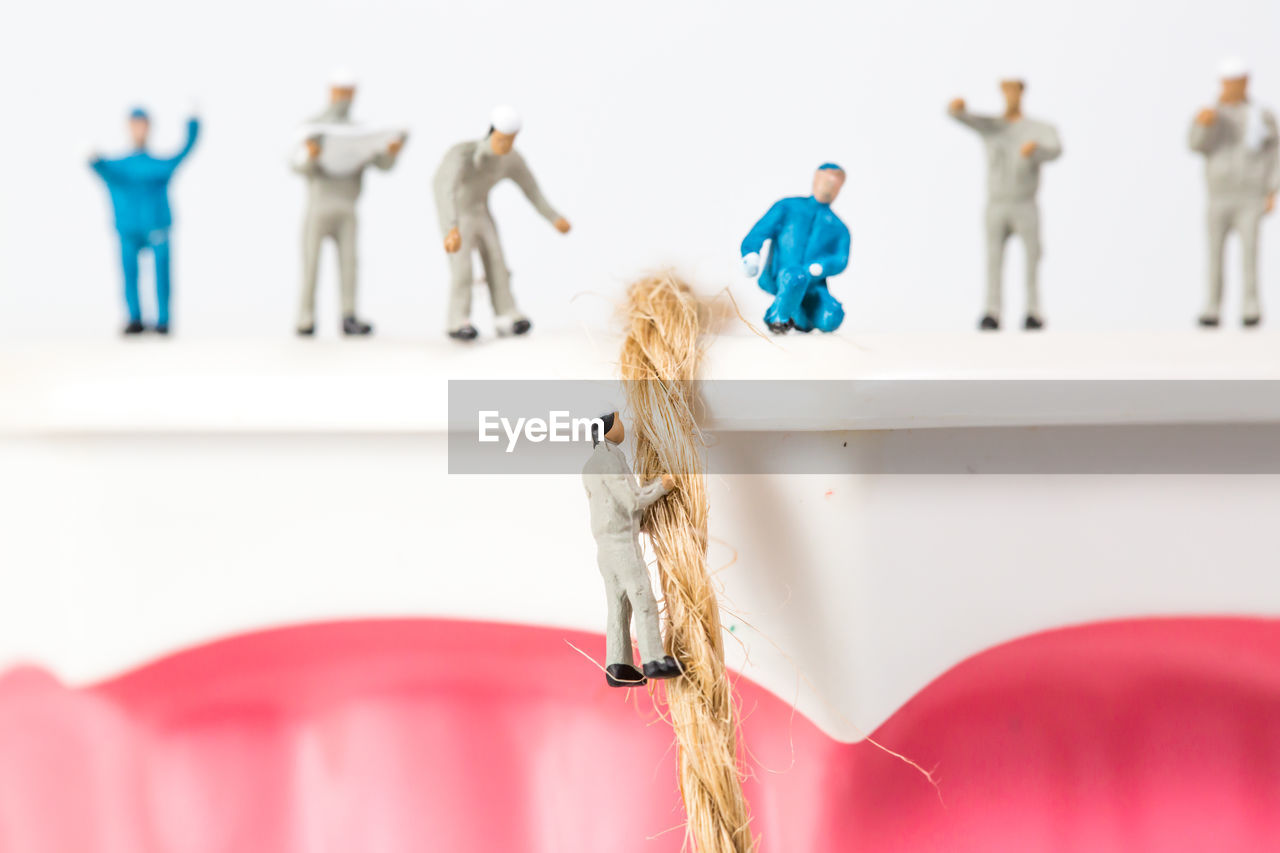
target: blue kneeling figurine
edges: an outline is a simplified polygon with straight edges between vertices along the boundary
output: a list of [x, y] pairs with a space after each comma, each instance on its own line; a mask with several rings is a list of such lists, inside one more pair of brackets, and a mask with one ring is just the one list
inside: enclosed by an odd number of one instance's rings
[[[764, 319], [772, 333], [782, 334], [791, 330], [832, 332], [840, 326], [844, 317], [843, 305], [828, 292], [827, 279], [842, 272], [847, 266], [851, 237], [846, 226], [830, 208], [844, 184], [846, 173], [835, 163], [825, 163], [815, 172], [812, 196], [786, 198], [777, 202], [751, 230], [741, 244], [743, 270], [748, 277], [759, 275], [759, 287], [776, 296]], [[771, 241], [771, 249], [762, 269], [760, 254], [766, 239]]]
[[134, 147], [133, 153], [116, 159], [106, 159], [97, 155], [91, 156], [90, 165], [106, 184], [111, 200], [121, 248], [125, 296], [129, 318], [124, 334], [137, 334], [144, 331], [138, 293], [138, 256], [146, 248], [153, 253], [157, 294], [157, 318], [154, 330], [162, 335], [169, 332], [170, 272], [169, 234], [172, 218], [168, 197], [168, 185], [176, 169], [193, 149], [199, 130], [198, 118], [193, 117], [188, 120], [186, 144], [175, 156], [164, 158], [153, 156], [146, 147], [151, 121], [144, 110], [137, 108], [129, 116], [129, 131]]

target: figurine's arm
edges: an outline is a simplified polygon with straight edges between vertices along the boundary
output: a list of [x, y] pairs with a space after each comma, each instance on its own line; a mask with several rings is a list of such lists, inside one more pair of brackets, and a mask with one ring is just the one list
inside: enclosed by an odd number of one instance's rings
[[1193, 120], [1189, 133], [1189, 147], [1194, 151], [1204, 154], [1210, 154], [1217, 145], [1217, 127], [1216, 112], [1211, 108], [1205, 108]]
[[1064, 150], [1056, 129], [1049, 125], [1044, 125], [1043, 132], [1037, 142], [1034, 157], [1040, 162], [1048, 162], [1058, 159]]
[[372, 160], [372, 164], [379, 169], [384, 171], [388, 171], [395, 165], [398, 155], [404, 144], [406, 137], [402, 136], [390, 144], [387, 149], [378, 152]]
[[183, 148], [174, 156], [165, 160], [158, 161], [171, 173], [182, 163], [195, 147], [199, 135], [200, 123], [198, 117], [192, 116], [187, 122], [187, 138]]
[[977, 115], [970, 113], [962, 106], [957, 109], [953, 105], [948, 111], [948, 115], [955, 120], [969, 127], [983, 135], [994, 133], [1000, 128], [1001, 121], [994, 117]]
[[639, 487], [637, 493], [639, 509], [644, 509], [650, 506], [672, 491], [672, 488], [665, 483], [666, 478], [658, 478], [643, 486]]
[[119, 165], [119, 161], [106, 159], [94, 154], [89, 160], [90, 167], [106, 182], [110, 183], [123, 177], [123, 171]]
[[534, 207], [545, 219], [554, 224], [564, 218], [549, 203], [543, 195], [532, 173], [518, 152], [512, 151], [507, 156], [512, 158], [510, 175], [513, 181], [517, 184]]
[[458, 214], [456, 196], [465, 171], [466, 154], [463, 149], [453, 149], [447, 153], [438, 169], [434, 182], [437, 207], [440, 224], [445, 230], [456, 229], [458, 225]]
[[842, 226], [834, 249], [828, 254], [812, 259], [808, 269], [811, 275], [824, 278], [838, 275], [846, 269], [849, 257], [850, 247], [850, 234], [847, 228]]
[[319, 164], [318, 158], [320, 147], [319, 135], [307, 139], [300, 145], [290, 160], [290, 166], [294, 172], [309, 177], [321, 174], [322, 170]]
[[1267, 160], [1265, 184], [1268, 194], [1272, 197], [1268, 202], [1269, 210], [1275, 206], [1274, 197], [1280, 190], [1280, 131], [1274, 114], [1268, 113], [1264, 117], [1268, 132], [1264, 147], [1267, 152]]
[[740, 254], [744, 257], [753, 253], [759, 253], [765, 241], [776, 237], [784, 217], [784, 202], [778, 201], [768, 211], [751, 229], [742, 242], [740, 248]]
[[132, 177], [142, 181], [159, 180], [167, 180], [182, 163], [191, 152], [195, 145], [199, 132], [199, 120], [193, 117], [188, 121], [186, 142], [183, 148], [174, 156], [167, 158], [139, 158], [133, 161], [129, 167]]
[[600, 478], [617, 506], [625, 512], [639, 512], [647, 508], [671, 491], [664, 483], [662, 478], [657, 479], [644, 486], [639, 486], [634, 476], [628, 473], [605, 475]]
[[785, 207], [782, 200], [773, 205], [765, 215], [752, 228], [742, 242], [740, 248], [743, 272], [749, 278], [753, 278], [760, 273], [762, 264], [759, 252], [762, 250], [765, 240], [775, 239], [785, 216]]

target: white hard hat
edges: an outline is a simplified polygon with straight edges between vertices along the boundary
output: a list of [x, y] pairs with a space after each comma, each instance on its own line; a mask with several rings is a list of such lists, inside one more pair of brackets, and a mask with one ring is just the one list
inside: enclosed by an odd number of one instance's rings
[[522, 129], [522, 119], [513, 107], [501, 105], [494, 108], [490, 117], [490, 124], [497, 131], [504, 134], [516, 134]]
[[1225, 80], [1235, 80], [1247, 77], [1249, 76], [1249, 69], [1246, 63], [1240, 57], [1229, 57], [1220, 62], [1218, 70], [1220, 79]]
[[330, 87], [339, 88], [352, 89], [356, 87], [356, 79], [351, 69], [345, 66], [340, 66], [332, 71], [329, 81]]

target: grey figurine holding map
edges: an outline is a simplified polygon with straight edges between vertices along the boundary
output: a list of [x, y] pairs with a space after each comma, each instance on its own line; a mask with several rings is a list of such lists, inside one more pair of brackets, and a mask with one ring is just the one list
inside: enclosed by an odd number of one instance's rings
[[[357, 264], [357, 224], [356, 205], [362, 189], [364, 168], [371, 164], [384, 171], [392, 168], [404, 143], [403, 135], [388, 143], [386, 147], [358, 165], [350, 174], [331, 174], [324, 166], [321, 159], [324, 135], [318, 132], [308, 135], [294, 155], [292, 168], [307, 179], [308, 199], [304, 219], [302, 240], [303, 268], [300, 303], [296, 329], [299, 335], [312, 336], [315, 330], [314, 310], [320, 248], [325, 238], [334, 239], [338, 255], [342, 313], [342, 332], [346, 335], [366, 335], [372, 333], [372, 326], [356, 316]], [[327, 109], [308, 123], [319, 128], [352, 125], [350, 114], [356, 90], [355, 80], [349, 71], [340, 68], [330, 79], [330, 103]]]
[[1252, 101], [1248, 96], [1249, 70], [1242, 60], [1228, 58], [1219, 68], [1221, 91], [1217, 105], [1200, 110], [1192, 122], [1189, 134], [1190, 149], [1204, 156], [1208, 198], [1208, 295], [1198, 323], [1210, 328], [1219, 326], [1224, 279], [1224, 254], [1226, 238], [1233, 230], [1239, 235], [1243, 265], [1244, 291], [1242, 321], [1246, 327], [1257, 326], [1262, 321], [1258, 285], [1259, 231], [1264, 216], [1274, 210], [1280, 183], [1280, 146], [1275, 115]]

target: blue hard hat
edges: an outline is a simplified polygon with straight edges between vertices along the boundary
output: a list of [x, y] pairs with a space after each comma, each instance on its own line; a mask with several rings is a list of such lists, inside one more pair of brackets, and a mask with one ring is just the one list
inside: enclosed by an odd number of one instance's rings
[[149, 115], [145, 109], [139, 106], [134, 108], [129, 114], [129, 118], [132, 120], [140, 119], [148, 121], [150, 120]]
[[829, 170], [844, 171], [842, 167], [833, 162], [826, 162], [819, 166], [817, 170]]

